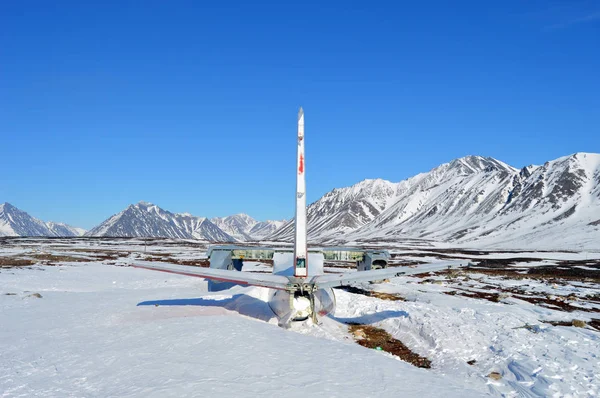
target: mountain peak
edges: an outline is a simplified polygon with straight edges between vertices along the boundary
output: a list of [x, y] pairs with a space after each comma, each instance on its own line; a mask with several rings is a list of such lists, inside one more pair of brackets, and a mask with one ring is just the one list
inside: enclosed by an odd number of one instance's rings
[[141, 201], [112, 216], [85, 234], [89, 236], [130, 237], [158, 237], [178, 239], [199, 239], [211, 241], [234, 241], [234, 239], [204, 217], [195, 217], [188, 213], [184, 214], [178, 214], [167, 211], [152, 203]]
[[5, 203], [0, 204], [0, 209], [16, 209], [16, 207], [7, 202], [3, 202]]
[[465, 171], [475, 172], [488, 171], [507, 171], [514, 172], [516, 169], [492, 157], [485, 157], [477, 155], [468, 155], [454, 160], [448, 163], [448, 166], [452, 168], [461, 168], [466, 169]]
[[0, 236], [59, 236], [63, 237], [72, 236], [79, 236], [81, 229], [71, 227], [64, 224], [43, 221], [33, 217], [24, 211], [19, 209], [7, 202], [0, 204]]

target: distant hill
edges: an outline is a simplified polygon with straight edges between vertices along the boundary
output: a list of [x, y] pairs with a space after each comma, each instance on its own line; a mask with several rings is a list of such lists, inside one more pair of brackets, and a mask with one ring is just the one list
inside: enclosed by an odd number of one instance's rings
[[0, 205], [0, 236], [38, 236], [61, 237], [66, 237], [81, 236], [85, 231], [84, 229], [73, 227], [63, 223], [45, 222], [31, 216], [27, 213], [17, 208], [9, 203], [4, 203]]

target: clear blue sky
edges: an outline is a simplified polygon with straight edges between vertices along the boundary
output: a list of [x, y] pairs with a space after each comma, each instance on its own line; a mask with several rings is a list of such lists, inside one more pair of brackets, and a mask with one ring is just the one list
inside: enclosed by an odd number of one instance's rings
[[258, 219], [277, 219], [293, 217], [296, 117], [300, 104], [306, 111], [308, 202], [312, 202], [335, 187], [349, 186], [368, 177], [399, 181], [457, 157], [472, 154], [495, 157], [516, 167], [545, 161], [579, 151], [600, 152], [600, 0], [591, 1], [365, 1], [136, 1], [2, 1], [0, 10], [0, 203], [7, 201], [37, 217], [90, 228], [130, 204], [146, 199], [168, 210], [212, 217], [245, 212]]

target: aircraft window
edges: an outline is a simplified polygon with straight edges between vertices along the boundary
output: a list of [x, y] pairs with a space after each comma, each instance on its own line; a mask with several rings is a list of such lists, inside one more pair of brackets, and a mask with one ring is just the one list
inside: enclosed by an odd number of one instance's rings
[[306, 268], [306, 263], [304, 258], [297, 258], [296, 267], [297, 268]]

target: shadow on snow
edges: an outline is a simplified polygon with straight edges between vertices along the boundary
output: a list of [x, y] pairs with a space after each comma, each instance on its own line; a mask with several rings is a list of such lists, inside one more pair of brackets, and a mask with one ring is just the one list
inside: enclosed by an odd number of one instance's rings
[[251, 296], [243, 294], [237, 294], [231, 297], [222, 299], [195, 298], [181, 299], [172, 299], [145, 301], [137, 304], [137, 306], [190, 306], [213, 307], [220, 307], [232, 311], [237, 312], [242, 315], [250, 317], [267, 322], [271, 319], [274, 315], [268, 304], [261, 300]]
[[[212, 307], [219, 307], [231, 311], [237, 312], [242, 315], [268, 322], [274, 315], [268, 304], [260, 299], [244, 294], [237, 294], [227, 298], [220, 299], [200, 298], [172, 299], [146, 301], [138, 303], [137, 306], [189, 306]], [[388, 310], [351, 318], [345, 317], [339, 317], [329, 314], [330, 318], [340, 323], [349, 324], [373, 324], [387, 319], [394, 318], [407, 317], [410, 315], [405, 311]]]

